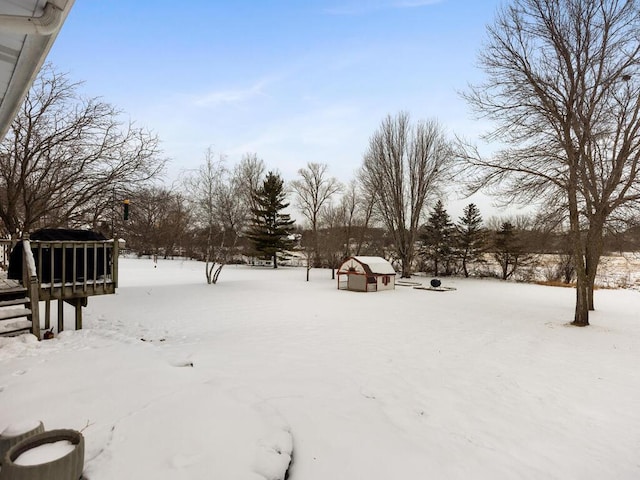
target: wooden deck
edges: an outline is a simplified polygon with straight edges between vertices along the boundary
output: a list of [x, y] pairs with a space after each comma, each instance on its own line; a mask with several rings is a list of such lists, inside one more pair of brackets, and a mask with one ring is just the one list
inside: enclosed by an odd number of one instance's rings
[[[50, 329], [51, 301], [58, 300], [57, 316], [59, 333], [64, 328], [63, 303], [68, 303], [75, 308], [75, 329], [82, 329], [82, 307], [86, 306], [90, 296], [109, 294], [114, 294], [117, 287], [118, 243], [112, 239], [102, 241], [25, 241], [22, 268], [22, 280], [7, 279], [5, 274], [0, 274], [0, 335], [14, 332], [8, 330], [7, 325], [13, 325], [18, 333], [25, 330], [24, 321], [28, 320], [31, 332], [40, 338], [40, 319], [38, 303], [45, 301], [45, 329]], [[7, 241], [0, 241], [0, 247], [5, 249], [1, 255], [3, 267], [8, 265], [8, 257], [7, 250], [10, 246]], [[14, 307], [18, 303], [20, 308]], [[38, 320], [32, 322], [31, 318]]]

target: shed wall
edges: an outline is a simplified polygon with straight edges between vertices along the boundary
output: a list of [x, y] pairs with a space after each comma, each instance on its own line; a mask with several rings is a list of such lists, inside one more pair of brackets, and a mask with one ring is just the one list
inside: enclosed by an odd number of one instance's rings
[[366, 275], [349, 274], [348, 277], [348, 289], [358, 291], [367, 291]]
[[[377, 279], [377, 289], [378, 291], [385, 290], [391, 290], [395, 289], [395, 275], [388, 275], [386, 276], [378, 276]], [[384, 278], [385, 279], [386, 277], [387, 281], [385, 282]]]

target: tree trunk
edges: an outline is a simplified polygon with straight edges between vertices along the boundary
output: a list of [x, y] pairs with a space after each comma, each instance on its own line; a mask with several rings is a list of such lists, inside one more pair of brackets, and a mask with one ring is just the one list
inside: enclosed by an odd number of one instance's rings
[[212, 251], [213, 247], [212, 246], [213, 228], [211, 222], [209, 224], [207, 234], [206, 254], [205, 259], [205, 272], [208, 285], [212, 283], [212, 270], [215, 265], [215, 261], [211, 268], [208, 266], [212, 256]]
[[413, 259], [413, 255], [409, 252], [402, 252], [400, 258], [402, 266], [401, 278], [411, 278], [412, 271], [411, 266]]
[[587, 283], [588, 306], [591, 311], [595, 310], [594, 305], [594, 298], [595, 280], [600, 259], [602, 255], [604, 246], [603, 244], [604, 224], [604, 219], [599, 217], [590, 219], [589, 229], [587, 233], [585, 252]]
[[574, 318], [572, 325], [577, 326], [589, 326], [588, 282], [585, 261], [583, 242], [581, 236], [579, 220], [579, 214], [577, 198], [577, 178], [575, 168], [570, 168], [570, 184], [568, 188], [569, 218], [570, 216], [570, 236], [573, 246], [573, 253], [576, 272], [576, 302]]
[[215, 271], [212, 278], [212, 283], [215, 284], [217, 283], [219, 276], [224, 265], [225, 264], [220, 264], [216, 270]]
[[276, 269], [278, 268], [277, 261], [277, 253], [278, 252], [274, 253], [272, 259], [273, 257], [273, 268]]
[[210, 266], [210, 264], [208, 259], [207, 257], [205, 264], [205, 273], [207, 281], [207, 285], [212, 283], [212, 270], [215, 265], [215, 263]]
[[588, 290], [588, 286], [584, 269], [577, 269], [582, 271], [582, 273], [577, 275], [576, 298], [576, 304], [574, 320], [571, 325], [580, 326], [589, 326]]
[[321, 264], [319, 252], [319, 239], [317, 229], [318, 228], [314, 227], [313, 232], [313, 267], [316, 268], [320, 268]]

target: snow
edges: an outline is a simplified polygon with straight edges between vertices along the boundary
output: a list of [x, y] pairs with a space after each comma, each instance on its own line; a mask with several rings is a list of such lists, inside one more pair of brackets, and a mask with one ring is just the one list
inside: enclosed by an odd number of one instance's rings
[[61, 440], [54, 442], [41, 444], [22, 453], [15, 459], [14, 464], [22, 466], [30, 466], [44, 464], [61, 458], [73, 451], [76, 445], [67, 440]]
[[84, 314], [85, 329], [73, 332], [73, 310], [65, 305], [67, 330], [52, 340], [35, 342], [27, 336], [0, 340], [0, 429], [20, 421], [42, 420], [47, 429], [68, 428], [81, 429], [85, 438], [85, 477], [91, 480], [122, 478], [177, 478], [282, 479], [290, 460], [290, 480], [422, 478], [473, 479], [640, 479], [640, 369], [640, 291], [597, 290], [597, 309], [588, 328], [568, 327], [573, 311], [575, 290], [484, 279], [443, 279], [443, 285], [457, 290], [437, 294], [407, 287], [367, 294], [339, 290], [328, 270], [312, 269], [309, 283], [304, 268], [257, 268], [225, 265], [217, 285], [206, 285], [203, 263], [167, 260], [121, 259], [118, 294], [91, 298]]
[[25, 421], [12, 424], [5, 427], [0, 434], [0, 437], [15, 437], [34, 430], [40, 426], [40, 421], [32, 420], [25, 420]]
[[25, 253], [24, 258], [26, 262], [27, 271], [29, 275], [36, 275], [37, 270], [34, 257], [32, 251], [30, 247], [30, 240], [23, 240]]
[[[392, 265], [388, 261], [381, 257], [363, 256], [352, 257], [355, 261], [368, 266], [372, 273], [380, 274], [395, 275], [396, 273]], [[351, 261], [346, 265], [341, 266], [341, 270], [348, 270], [348, 267], [354, 267], [360, 271], [364, 271], [356, 262]]]

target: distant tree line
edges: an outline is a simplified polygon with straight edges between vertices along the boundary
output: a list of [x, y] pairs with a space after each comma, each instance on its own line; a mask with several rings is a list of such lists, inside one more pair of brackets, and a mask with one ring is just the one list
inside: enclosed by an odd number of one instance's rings
[[[305, 265], [335, 269], [347, 257], [353, 255], [368, 255], [381, 256], [394, 261], [397, 257], [393, 237], [382, 227], [373, 223], [365, 224], [363, 218], [346, 214], [344, 195], [339, 203], [324, 210], [318, 221], [316, 230], [293, 225], [285, 214], [283, 235], [277, 235], [281, 225], [275, 225], [272, 231], [262, 230], [261, 221], [252, 222], [251, 212], [262, 212], [247, 206], [236, 213], [238, 221], [234, 224], [230, 208], [221, 209], [219, 217], [203, 223], [191, 198], [180, 190], [152, 189], [131, 197], [131, 218], [125, 222], [119, 217], [115, 228], [127, 241], [127, 248], [140, 255], [181, 256], [207, 261], [218, 268], [227, 263], [249, 261], [253, 258], [270, 258], [272, 265], [277, 266], [278, 259], [285, 259], [288, 252], [304, 253]], [[455, 222], [449, 215], [442, 201], [438, 200], [418, 230], [413, 270], [437, 276], [494, 276], [507, 280], [535, 264], [536, 255], [552, 254], [555, 262], [545, 276], [549, 281], [576, 282], [568, 233], [554, 223], [545, 223], [540, 217], [514, 216], [503, 218], [492, 218], [485, 222], [478, 207], [472, 203], [465, 207], [462, 215]], [[640, 227], [633, 227], [621, 232], [610, 231], [604, 238], [604, 251], [608, 253], [640, 251]], [[283, 181], [272, 174], [266, 186]], [[268, 236], [275, 232], [274, 243], [269, 243]], [[246, 168], [249, 156], [240, 164]], [[107, 223], [103, 225], [105, 232], [111, 227]], [[222, 212], [230, 219], [223, 222]], [[235, 205], [241, 202], [237, 196]]]

